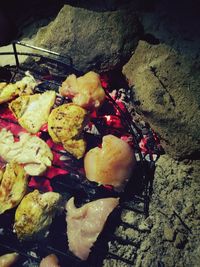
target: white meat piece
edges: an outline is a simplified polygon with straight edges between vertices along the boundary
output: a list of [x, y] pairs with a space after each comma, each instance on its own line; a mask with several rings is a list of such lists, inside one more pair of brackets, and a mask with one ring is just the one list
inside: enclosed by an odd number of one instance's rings
[[103, 102], [105, 98], [105, 94], [104, 90], [101, 85], [100, 76], [96, 73], [92, 71], [89, 72], [82, 76], [77, 78], [74, 74], [68, 76], [66, 80], [62, 83], [62, 85], [59, 89], [59, 91], [61, 95], [66, 96], [72, 99], [73, 103], [78, 105], [86, 109], [91, 110], [99, 108], [100, 106]]
[[41, 262], [40, 263], [39, 267], [60, 267], [57, 257], [53, 254], [48, 255], [47, 257], [43, 258]]
[[0, 267], [9, 267], [13, 265], [17, 260], [19, 256], [19, 254], [17, 253], [11, 253], [7, 254], [0, 256]]
[[86, 176], [90, 181], [94, 181], [98, 183], [113, 185], [117, 190], [121, 190], [124, 186], [130, 177], [133, 172], [133, 168], [136, 162], [134, 153], [132, 147], [124, 141], [117, 137], [113, 135], [107, 135], [103, 137], [102, 148], [96, 147], [88, 151], [84, 159], [84, 165]]
[[[14, 138], [12, 133], [4, 128], [2, 129], [0, 129], [0, 156], [1, 156], [5, 159], [5, 157], [14, 143]], [[3, 157], [2, 155], [3, 155], [5, 156]]]
[[[19, 142], [14, 142], [13, 136], [11, 132], [4, 129], [0, 130], [0, 155], [5, 161], [9, 162], [13, 160], [20, 164], [24, 164], [24, 168], [27, 174], [36, 176], [42, 174], [51, 164], [53, 157], [53, 155], [49, 147], [43, 140], [36, 136], [33, 136], [28, 133], [21, 133]], [[4, 138], [9, 137], [6, 139]]]
[[37, 133], [44, 124], [48, 122], [48, 117], [53, 106], [55, 101], [56, 95], [55, 91], [47, 91], [42, 94], [38, 94], [21, 96], [11, 102], [9, 105], [10, 110], [12, 111], [18, 120], [19, 124], [29, 132], [32, 133]]
[[18, 96], [25, 95], [29, 95], [33, 94], [33, 91], [37, 84], [37, 83], [33, 76], [28, 72], [25, 72], [26, 76], [22, 79], [21, 80], [14, 83], [3, 83], [5, 82], [0, 83], [0, 104], [3, 103], [7, 102], [17, 97]]
[[67, 223], [67, 231], [69, 246], [70, 251], [74, 253], [78, 257], [83, 260], [86, 260], [90, 252], [90, 250], [103, 228], [108, 216], [119, 203], [119, 198], [105, 198], [90, 202], [79, 208], [76, 208], [74, 204], [74, 198], [72, 197], [66, 204], [67, 215], [66, 219]]

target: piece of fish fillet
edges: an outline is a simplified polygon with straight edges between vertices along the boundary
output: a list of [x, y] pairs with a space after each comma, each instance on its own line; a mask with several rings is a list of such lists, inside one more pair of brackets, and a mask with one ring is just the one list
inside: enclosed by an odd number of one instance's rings
[[91, 248], [99, 235], [103, 228], [108, 216], [119, 203], [119, 198], [106, 198], [97, 200], [86, 204], [79, 208], [76, 208], [74, 204], [74, 198], [72, 197], [66, 204], [67, 215], [66, 219], [67, 223], [67, 232], [69, 247], [70, 251], [74, 253], [78, 257], [83, 260], [86, 260], [90, 252]]
[[99, 108], [103, 102], [105, 98], [105, 93], [101, 85], [100, 76], [96, 73], [92, 71], [89, 72], [82, 76], [77, 78], [74, 74], [68, 76], [66, 80], [62, 83], [62, 85], [59, 89], [60, 94], [64, 96], [66, 96], [72, 99], [73, 103], [78, 105], [89, 110], [91, 110]]
[[18, 259], [19, 258], [19, 254], [17, 253], [11, 253], [7, 254], [0, 256], [0, 267], [9, 267], [13, 265]]
[[103, 137], [102, 148], [96, 147], [88, 151], [85, 156], [84, 161], [84, 165], [86, 176], [90, 181], [94, 181], [98, 183], [107, 184], [113, 185], [116, 189], [121, 190], [124, 186], [130, 177], [132, 173], [135, 162], [135, 156], [132, 148], [124, 141], [117, 137], [113, 135], [107, 135]]
[[60, 267], [58, 259], [54, 254], [51, 254], [42, 259], [42, 261], [40, 263], [39, 267]]

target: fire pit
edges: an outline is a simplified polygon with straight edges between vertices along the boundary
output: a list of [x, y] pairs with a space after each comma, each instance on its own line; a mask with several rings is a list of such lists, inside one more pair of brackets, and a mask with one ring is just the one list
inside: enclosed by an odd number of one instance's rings
[[[106, 94], [106, 99], [104, 103], [98, 111], [92, 113], [90, 122], [84, 129], [84, 136], [90, 148], [101, 144], [103, 135], [112, 134], [124, 139], [132, 145], [135, 153], [136, 163], [133, 176], [129, 181], [124, 190], [121, 192], [116, 191], [112, 186], [108, 185], [103, 186], [86, 179], [83, 170], [83, 161], [75, 158], [61, 147], [53, 142], [48, 133], [45, 125], [37, 135], [44, 140], [48, 144], [52, 151], [54, 156], [53, 163], [44, 176], [29, 177], [29, 191], [36, 189], [43, 192], [50, 191], [60, 192], [67, 201], [70, 197], [75, 196], [79, 205], [101, 198], [108, 197], [120, 197], [120, 205], [109, 217], [103, 231], [94, 245], [87, 261], [83, 262], [72, 254], [67, 247], [66, 225], [64, 212], [55, 218], [47, 235], [41, 242], [20, 242], [13, 231], [13, 226], [15, 209], [9, 210], [0, 216], [0, 254], [5, 254], [11, 252], [16, 252], [20, 254], [20, 259], [15, 266], [37, 266], [43, 257], [49, 254], [53, 253], [57, 255], [62, 266], [102, 266], [102, 262], [107, 252], [108, 242], [117, 238], [113, 233], [116, 226], [121, 224], [120, 215], [123, 208], [136, 211], [147, 216], [152, 183], [155, 166], [154, 164], [161, 152], [161, 148], [157, 136], [149, 126], [148, 124], [135, 122], [128, 109], [131, 99], [130, 93], [128, 88], [119, 89], [113, 87], [108, 78], [109, 76], [105, 73], [101, 75], [101, 82]], [[17, 64], [10, 66], [6, 66], [0, 69], [0, 81], [10, 82], [14, 82], [21, 79], [27, 70], [39, 81], [39, 85], [35, 88], [35, 93], [42, 93], [52, 89], [58, 92], [58, 89], [63, 80], [70, 74], [82, 75], [81, 73], [74, 69], [72, 59], [60, 55], [56, 53], [17, 42], [13, 43], [13, 53], [7, 53], [14, 56]], [[0, 106], [0, 127], [12, 130], [16, 138], [18, 138], [18, 134], [22, 129], [14, 117], [5, 105]], [[31, 49], [35, 49], [36, 53], [24, 53], [16, 51], [18, 46], [24, 46]], [[57, 106], [68, 101], [67, 99], [57, 94], [56, 101]], [[20, 56], [28, 56], [28, 58], [24, 63], [20, 64]], [[110, 258], [117, 258], [117, 256], [110, 253]]]

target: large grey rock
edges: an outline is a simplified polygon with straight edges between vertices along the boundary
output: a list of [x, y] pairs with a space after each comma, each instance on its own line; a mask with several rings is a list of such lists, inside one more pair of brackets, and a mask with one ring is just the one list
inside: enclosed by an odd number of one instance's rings
[[79, 70], [83, 71], [92, 70], [90, 69], [101, 71], [109, 70], [122, 65], [130, 57], [138, 42], [139, 33], [141, 29], [140, 24], [136, 16], [131, 9], [126, 9], [107, 12], [98, 12], [65, 5], [61, 10], [55, 20], [45, 27], [40, 29], [36, 37], [35, 45], [43, 47], [69, 56], [73, 59], [74, 67]]
[[155, 130], [161, 135], [161, 140], [166, 152], [177, 158], [199, 157], [200, 149], [200, 90], [199, 61], [181, 55], [176, 51], [167, 45], [163, 44], [151, 45], [141, 40], [134, 54], [128, 63], [123, 67], [123, 72], [129, 81], [129, 85], [134, 86], [135, 99], [139, 100], [140, 104], [138, 108], [150, 123]]

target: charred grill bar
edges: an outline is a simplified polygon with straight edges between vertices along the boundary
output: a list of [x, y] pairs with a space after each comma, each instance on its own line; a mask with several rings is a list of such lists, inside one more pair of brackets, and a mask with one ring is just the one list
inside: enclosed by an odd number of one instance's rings
[[[160, 153], [160, 148], [153, 131], [146, 124], [143, 128], [134, 121], [126, 109], [125, 103], [122, 103], [123, 110], [118, 103], [119, 99], [111, 96], [111, 90], [110, 85], [104, 88], [107, 95], [105, 107], [102, 107], [99, 115], [93, 117], [92, 122], [97, 132], [84, 132], [88, 142], [97, 142], [104, 134], [107, 127], [111, 132], [120, 131], [116, 126], [114, 119], [119, 120], [134, 144], [135, 155], [137, 162], [132, 179], [129, 182], [124, 191], [120, 193], [115, 191], [109, 186], [100, 186], [94, 182], [87, 181], [80, 171], [81, 161], [76, 159], [68, 153], [60, 150], [56, 147], [51, 147], [52, 151], [62, 158], [62, 166], [52, 166], [65, 172], [64, 174], [57, 174], [52, 180], [47, 177], [44, 184], [37, 183], [37, 178], [31, 186], [40, 190], [48, 190], [46, 184], [50, 185], [51, 189], [62, 194], [67, 201], [72, 195], [76, 197], [79, 204], [100, 198], [120, 196], [120, 205], [109, 217], [103, 231], [94, 246], [87, 261], [83, 262], [72, 254], [67, 248], [67, 244], [65, 214], [62, 214], [54, 219], [53, 223], [46, 238], [40, 242], [19, 242], [12, 229], [13, 223], [14, 211], [12, 210], [0, 216], [0, 250], [2, 254], [17, 251], [21, 256], [16, 266], [37, 266], [41, 259], [45, 256], [52, 253], [56, 254], [60, 261], [61, 266], [65, 266], [65, 263], [70, 266], [102, 266], [102, 262], [105, 257], [126, 261], [118, 256], [107, 251], [109, 241], [117, 241], [129, 245], [128, 241], [120, 239], [114, 235], [114, 230], [117, 225], [122, 225], [125, 227], [131, 227], [131, 225], [126, 225], [120, 218], [121, 211], [125, 208], [128, 210], [133, 210], [148, 216], [148, 211], [149, 199], [151, 192], [151, 183], [153, 178], [154, 168], [154, 164]], [[33, 76], [42, 82], [36, 87], [36, 92], [43, 92], [50, 89], [57, 89], [66, 76], [72, 73], [81, 74], [73, 68], [73, 64], [72, 59], [47, 50], [16, 42], [13, 45], [13, 53], [8, 53], [15, 57], [16, 64], [13, 66], [6, 66], [0, 69], [0, 77], [1, 81], [11, 82], [15, 81], [24, 75], [25, 71], [29, 70]], [[38, 53], [22, 53], [17, 51], [17, 45], [27, 47], [36, 50]], [[16, 124], [17, 122], [3, 116], [1, 110], [0, 124], [3, 120], [6, 123]], [[18, 58], [22, 55], [30, 56], [28, 60], [21, 64]], [[40, 133], [43, 140], [49, 137], [44, 128]], [[62, 103], [65, 99], [57, 94], [57, 102]], [[31, 60], [31, 58], [37, 58], [37, 63]], [[114, 111], [106, 113], [109, 108]], [[128, 260], [127, 263], [132, 264]], [[44, 56], [45, 53], [49, 54]]]

